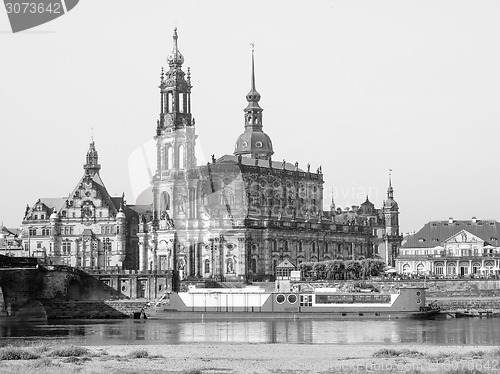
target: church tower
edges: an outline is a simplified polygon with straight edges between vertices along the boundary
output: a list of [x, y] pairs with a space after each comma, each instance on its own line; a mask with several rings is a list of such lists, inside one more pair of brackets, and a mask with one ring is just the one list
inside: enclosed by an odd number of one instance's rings
[[257, 91], [255, 85], [254, 55], [254, 51], [252, 47], [252, 60], [251, 83], [251, 90], [246, 96], [248, 103], [247, 107], [244, 109], [245, 115], [245, 132], [239, 136], [236, 142], [234, 155], [239, 156], [260, 159], [270, 160], [274, 152], [271, 140], [269, 136], [263, 132], [262, 117], [262, 109], [259, 104], [261, 96]]
[[87, 150], [86, 159], [86, 164], [84, 164], [84, 168], [85, 172], [89, 174], [92, 178], [95, 174], [99, 174], [100, 168], [101, 170], [101, 166], [102, 165], [98, 164], [98, 154], [96, 150], [94, 140], [93, 142], [93, 138], [91, 143], [90, 144], [88, 152]]
[[394, 266], [394, 259], [397, 257], [399, 249], [401, 245], [402, 238], [399, 234], [399, 207], [397, 203], [394, 199], [394, 191], [392, 185], [391, 175], [389, 172], [389, 186], [387, 192], [387, 200], [384, 202], [383, 211], [385, 227], [385, 233], [384, 237], [386, 245], [386, 263], [391, 266]]
[[[186, 74], [182, 69], [184, 58], [178, 48], [178, 40], [177, 29], [174, 29], [173, 40], [173, 50], [168, 56], [167, 61], [169, 69], [165, 74], [162, 68], [160, 84], [160, 115], [157, 124], [155, 140], [157, 147], [157, 169], [153, 181], [154, 211], [159, 218], [162, 214], [172, 218], [176, 215], [185, 218], [186, 211], [184, 207], [188, 192], [188, 175], [187, 170], [195, 168], [197, 163], [195, 155], [195, 142], [196, 138], [194, 122], [191, 112], [191, 84], [189, 67]], [[177, 209], [172, 208], [177, 204]]]

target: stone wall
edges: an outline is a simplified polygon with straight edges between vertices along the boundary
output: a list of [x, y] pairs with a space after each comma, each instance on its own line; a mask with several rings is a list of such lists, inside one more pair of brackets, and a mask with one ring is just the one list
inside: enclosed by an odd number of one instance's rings
[[[102, 274], [89, 274], [80, 270], [66, 266], [38, 266], [33, 268], [0, 268], [0, 317], [25, 320], [43, 320], [49, 318], [121, 318], [130, 316], [141, 311], [142, 306], [149, 300], [154, 300], [162, 296], [167, 290], [171, 290], [171, 273], [157, 273], [118, 272]], [[142, 300], [137, 302], [127, 301], [138, 298]]]
[[96, 319], [121, 318], [130, 318], [139, 317], [139, 314], [147, 302], [147, 300], [119, 300], [97, 301], [51, 301], [47, 300], [42, 303], [49, 319], [85, 319], [92, 318]]

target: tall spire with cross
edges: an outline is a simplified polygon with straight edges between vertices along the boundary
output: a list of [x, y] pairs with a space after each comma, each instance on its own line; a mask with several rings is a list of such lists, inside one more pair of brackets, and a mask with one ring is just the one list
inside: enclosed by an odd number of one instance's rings
[[246, 97], [248, 104], [244, 110], [245, 114], [245, 132], [241, 134], [237, 140], [234, 154], [237, 156], [243, 156], [269, 160], [274, 153], [271, 140], [269, 136], [263, 132], [262, 117], [262, 109], [259, 104], [261, 96], [256, 90], [255, 77], [255, 59], [254, 55], [255, 47], [254, 43], [251, 43], [252, 50], [251, 65], [251, 88]]

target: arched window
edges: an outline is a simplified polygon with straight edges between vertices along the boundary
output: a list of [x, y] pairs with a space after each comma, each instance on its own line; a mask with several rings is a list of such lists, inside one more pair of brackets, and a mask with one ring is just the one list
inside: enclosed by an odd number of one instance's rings
[[314, 242], [312, 242], [312, 252], [315, 253], [316, 251], [316, 243]]
[[298, 251], [301, 252], [302, 250], [302, 241], [299, 241], [298, 244]]
[[172, 92], [168, 92], [167, 97], [167, 111], [168, 113], [172, 113], [173, 112], [172, 103]]
[[179, 100], [178, 104], [179, 112], [182, 113], [184, 112], [184, 93], [180, 92], [179, 95]]
[[288, 241], [284, 241], [284, 251], [288, 251]]
[[179, 169], [183, 169], [184, 167], [184, 147], [183, 145], [179, 145], [178, 150], [178, 165]]
[[324, 245], [324, 249], [325, 253], [328, 252], [328, 242], [325, 242]]
[[252, 271], [255, 275], [257, 272], [257, 263], [256, 259], [252, 259], [251, 266]]
[[278, 240], [274, 240], [273, 243], [273, 251], [278, 251]]
[[205, 274], [210, 273], [210, 262], [207, 258], [204, 262], [204, 272]]
[[173, 165], [173, 149], [170, 145], [167, 149], [167, 161], [166, 166], [167, 164], [167, 169], [172, 169]]
[[410, 265], [408, 264], [404, 264], [402, 269], [404, 273], [408, 273], [411, 272]]

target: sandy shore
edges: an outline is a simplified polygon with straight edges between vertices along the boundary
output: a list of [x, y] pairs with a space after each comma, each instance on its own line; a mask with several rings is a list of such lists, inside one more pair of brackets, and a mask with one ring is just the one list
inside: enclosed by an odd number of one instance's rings
[[44, 357], [34, 360], [0, 361], [0, 373], [66, 373], [70, 372], [87, 373], [182, 373], [197, 374], [216, 373], [343, 373], [469, 373], [465, 369], [475, 369], [474, 373], [498, 373], [500, 369], [500, 353], [498, 347], [470, 346], [392, 345], [315, 345], [279, 344], [201, 344], [179, 345], [123, 345], [88, 347], [89, 354], [75, 358], [52, 357], [48, 348]]

